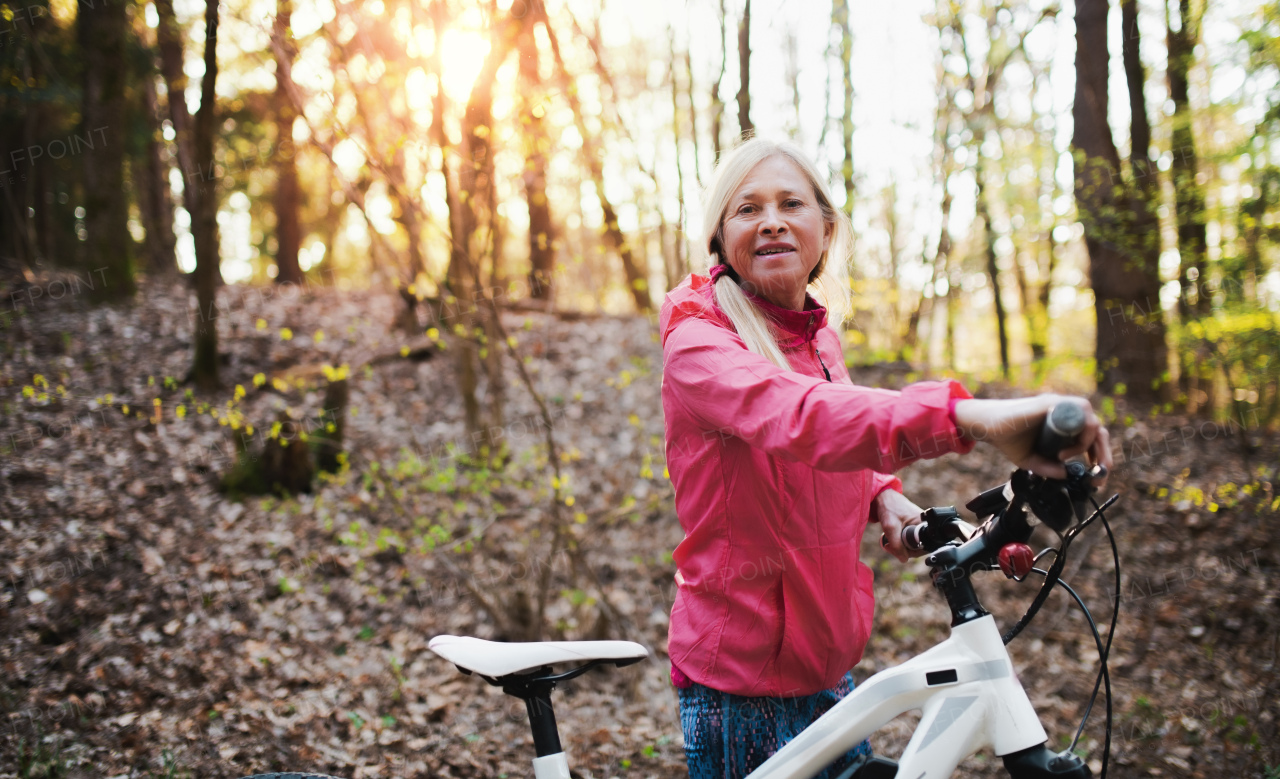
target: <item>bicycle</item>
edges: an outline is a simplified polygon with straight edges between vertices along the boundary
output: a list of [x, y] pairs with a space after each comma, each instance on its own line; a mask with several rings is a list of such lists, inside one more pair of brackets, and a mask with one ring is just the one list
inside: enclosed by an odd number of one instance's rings
[[[983, 522], [976, 527], [964, 521], [953, 506], [926, 509], [921, 523], [903, 529], [903, 544], [925, 553], [934, 586], [948, 602], [952, 616], [950, 637], [914, 658], [871, 676], [749, 775], [748, 779], [810, 779], [899, 714], [920, 708], [922, 717], [898, 761], [876, 756], [864, 758], [845, 769], [837, 779], [938, 779], [951, 775], [960, 761], [986, 747], [1000, 757], [1012, 779], [1090, 779], [1092, 769], [1074, 752], [1101, 687], [1106, 693], [1106, 733], [1100, 773], [1105, 778], [1110, 754], [1112, 703], [1107, 659], [1114, 634], [1121, 590], [1118, 549], [1104, 513], [1119, 497], [1115, 494], [1099, 505], [1092, 495], [1092, 482], [1106, 475], [1105, 467], [1070, 462], [1065, 480], [1049, 479], [1018, 468], [1004, 485], [985, 491], [965, 505]], [[428, 647], [467, 675], [475, 675], [525, 702], [534, 741], [534, 779], [570, 779], [568, 760], [560, 741], [550, 695], [557, 685], [602, 665], [626, 666], [648, 658], [646, 647], [627, 641], [503, 643], [448, 635], [433, 637]], [[1056, 585], [1065, 588], [1085, 614], [1096, 642], [1101, 664], [1090, 700], [1071, 746], [1057, 754], [1046, 746], [1047, 736], [1014, 670], [1005, 646], [1029, 624]], [[1084, 601], [1060, 577], [1071, 541], [1098, 518], [1106, 530], [1116, 563], [1112, 618], [1105, 644]], [[1045, 581], [1024, 615], [1003, 637], [978, 598], [970, 579], [975, 572], [997, 570], [1019, 583], [1037, 572]], [[1051, 459], [1084, 428], [1084, 413], [1077, 405], [1061, 404], [1048, 414], [1036, 450]], [[1027, 544], [1034, 529], [1028, 512], [1059, 535], [1062, 543], [1033, 555]], [[245, 779], [333, 779], [314, 774], [265, 774]], [[1047, 570], [1035, 566], [1049, 552], [1055, 559]], [[553, 665], [579, 664], [564, 673], [551, 674]]]

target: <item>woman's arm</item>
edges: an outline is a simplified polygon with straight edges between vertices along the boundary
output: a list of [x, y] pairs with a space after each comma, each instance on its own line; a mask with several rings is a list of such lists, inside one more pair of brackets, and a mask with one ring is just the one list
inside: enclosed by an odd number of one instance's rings
[[898, 392], [834, 383], [777, 367], [762, 356], [750, 352], [735, 333], [705, 320], [689, 319], [677, 326], [667, 337], [664, 346], [664, 394], [690, 416], [708, 435], [731, 435], [773, 454], [786, 455], [823, 471], [849, 471], [866, 468], [887, 474], [913, 461], [971, 449], [974, 443], [962, 439], [947, 410], [951, 399], [971, 397], [958, 382], [920, 382]]
[[[958, 401], [954, 408], [955, 423], [968, 440], [989, 442], [1018, 467], [1033, 471], [1049, 478], [1065, 478], [1065, 469], [1061, 462], [1083, 454], [1092, 464], [1100, 464], [1110, 470], [1113, 466], [1108, 433], [1085, 398], [1047, 394], [1008, 400], [968, 399]], [[1050, 409], [1063, 402], [1080, 404], [1086, 411], [1086, 424], [1075, 445], [1061, 452], [1057, 461], [1047, 459], [1035, 453], [1034, 448], [1042, 425]], [[1096, 486], [1105, 487], [1105, 477]]]

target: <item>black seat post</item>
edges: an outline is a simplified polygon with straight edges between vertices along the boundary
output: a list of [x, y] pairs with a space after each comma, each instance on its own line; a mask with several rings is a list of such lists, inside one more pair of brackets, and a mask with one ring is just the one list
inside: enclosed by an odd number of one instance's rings
[[488, 683], [501, 687], [504, 693], [520, 698], [525, 702], [533, 737], [537, 757], [543, 757], [563, 752], [550, 695], [558, 682], [576, 678], [592, 668], [606, 664], [621, 666], [633, 664], [643, 658], [637, 657], [618, 660], [593, 659], [567, 672], [557, 675], [549, 675], [551, 668], [546, 666], [522, 673], [495, 678], [482, 676]]
[[548, 689], [545, 693], [532, 695], [524, 698], [532, 732], [536, 756], [542, 757], [559, 753], [563, 751], [559, 737], [558, 729]]
[[558, 681], [578, 675], [586, 668], [557, 676], [547, 676], [549, 669], [544, 667], [528, 673], [505, 677], [500, 680], [504, 692], [519, 698], [525, 702], [537, 758], [557, 754], [563, 751], [559, 736], [558, 729], [550, 696]]

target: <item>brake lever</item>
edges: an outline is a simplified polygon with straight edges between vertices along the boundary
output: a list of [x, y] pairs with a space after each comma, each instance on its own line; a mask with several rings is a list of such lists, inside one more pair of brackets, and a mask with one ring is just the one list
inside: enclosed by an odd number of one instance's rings
[[1099, 463], [1090, 468], [1084, 463], [1079, 461], [1067, 462], [1068, 492], [1072, 500], [1074, 514], [1078, 523], [1084, 523], [1089, 508], [1088, 501], [1097, 490], [1095, 483], [1108, 475], [1108, 469]]
[[966, 503], [965, 507], [980, 518], [993, 516], [1008, 506], [1013, 497], [1011, 483], [1007, 482], [996, 487], [988, 489]]

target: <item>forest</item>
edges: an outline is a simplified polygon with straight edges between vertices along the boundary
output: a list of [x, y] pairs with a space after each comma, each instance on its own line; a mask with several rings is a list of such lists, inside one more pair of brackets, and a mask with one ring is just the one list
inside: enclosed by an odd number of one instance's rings
[[[522, 706], [433, 654], [426, 642], [443, 633], [506, 641], [629, 639], [648, 648], [648, 661], [566, 682], [555, 711], [576, 777], [687, 776], [667, 642], [681, 530], [665, 455], [659, 314], [666, 292], [709, 267], [701, 209], [717, 160], [746, 136], [789, 138], [816, 161], [855, 235], [845, 268], [852, 306], [837, 326], [853, 383], [897, 390], [919, 380], [956, 378], [980, 399], [1058, 392], [1087, 396], [1111, 433], [1120, 586], [1105, 534], [1082, 535], [1063, 573], [1103, 626], [1119, 614], [1110, 658], [1112, 729], [1099, 700], [1081, 733], [1099, 661], [1087, 619], [1060, 593], [1009, 650], [1052, 743], [1116, 777], [1280, 777], [1280, 533], [1280, 0], [655, 0], [0, 0], [0, 779], [237, 777], [292, 768], [355, 778], [531, 776], [532, 744]], [[951, 616], [920, 559], [899, 565], [868, 531], [861, 557], [875, 572], [875, 633], [853, 675], [860, 681], [945, 639]], [[920, 506], [960, 505], [1009, 478], [1010, 464], [983, 444], [973, 454], [920, 461], [897, 474]], [[1014, 623], [1036, 592], [994, 576], [979, 588], [1001, 626]], [[871, 738], [877, 753], [901, 753], [919, 713], [901, 716]], [[963, 761], [958, 777], [1005, 776], [989, 751]]]

